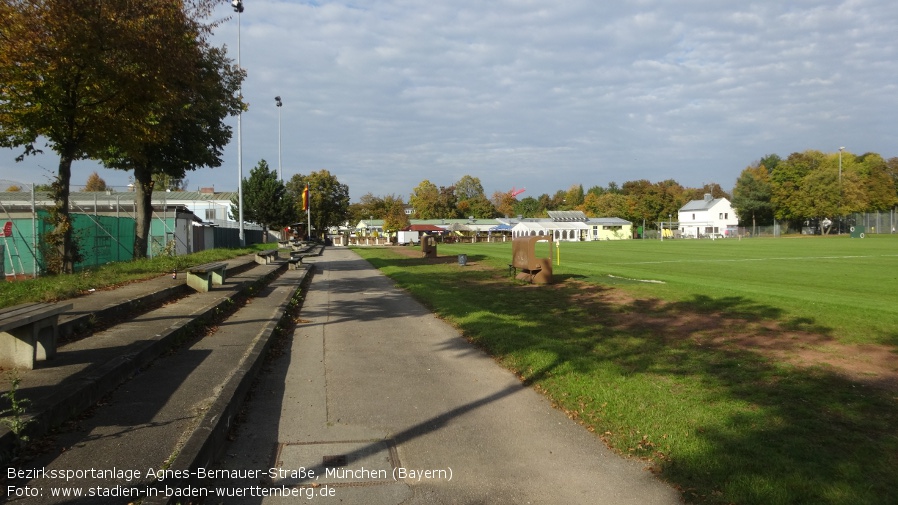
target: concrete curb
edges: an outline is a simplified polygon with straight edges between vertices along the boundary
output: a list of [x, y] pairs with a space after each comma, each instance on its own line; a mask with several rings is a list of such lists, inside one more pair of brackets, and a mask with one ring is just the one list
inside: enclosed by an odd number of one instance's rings
[[[132, 353], [122, 355], [106, 363], [91, 374], [81, 378], [71, 385], [51, 396], [47, 407], [30, 415], [25, 435], [33, 439], [49, 432], [51, 428], [67, 421], [93, 405], [105, 395], [112, 391], [137, 370], [151, 362], [183, 339], [191, 336], [198, 322], [205, 322], [209, 320], [230, 304], [233, 296], [247, 296], [260, 286], [266, 285], [282, 271], [286, 269], [287, 264], [283, 263], [267, 274], [252, 281], [247, 281], [236, 287], [232, 297], [226, 297], [206, 308], [191, 320], [171, 326], [146, 345]], [[0, 463], [9, 464], [18, 446], [18, 441], [15, 435], [3, 425], [0, 429]]]
[[[231, 376], [184, 445], [168, 469], [178, 473], [188, 471], [195, 476], [197, 468], [210, 468], [221, 455], [228, 444], [227, 436], [243, 402], [262, 366], [274, 332], [286, 317], [289, 305], [295, 301], [297, 295], [307, 286], [313, 266], [304, 266], [305, 271], [292, 294], [276, 309], [281, 315], [280, 319], [266, 322], [263, 330], [254, 342], [235, 373]], [[158, 505], [180, 503], [180, 498], [159, 496], [144, 498], [141, 503], [145, 505]], [[186, 479], [166, 479], [165, 486], [182, 488], [198, 485], [194, 478]]]

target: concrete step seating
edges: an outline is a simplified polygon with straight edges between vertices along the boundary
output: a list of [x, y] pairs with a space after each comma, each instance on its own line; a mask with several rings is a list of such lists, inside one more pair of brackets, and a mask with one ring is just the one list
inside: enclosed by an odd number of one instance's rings
[[[24, 462], [16, 456], [20, 442], [5, 424], [0, 425], [0, 457], [6, 465], [27, 468], [92, 468], [102, 453], [103, 466], [122, 468], [143, 467], [163, 468], [167, 464], [189, 465], [202, 458], [211, 459], [222, 445], [224, 434], [259, 367], [274, 331], [312, 268], [288, 269], [286, 260], [258, 265], [254, 254], [229, 260], [221, 284], [205, 292], [188, 288], [186, 276], [175, 274], [101, 291], [59, 303], [58, 332], [67, 343], [58, 347], [55, 358], [37, 363], [32, 370], [19, 368], [16, 372], [21, 382], [15, 396], [27, 402], [25, 435], [34, 441], [89, 411], [94, 414], [77, 422], [89, 432], [60, 430], [55, 436], [59, 450]], [[3, 373], [0, 377], [0, 395], [8, 392], [12, 384]], [[154, 485], [151, 479], [118, 485]], [[52, 487], [53, 483], [36, 480], [27, 484]], [[7, 400], [0, 397], [0, 412], [10, 406]], [[213, 323], [214, 333], [203, 335]], [[246, 303], [235, 308], [235, 299]], [[231, 313], [222, 321], [221, 313]], [[83, 482], [85, 486], [102, 484]]]

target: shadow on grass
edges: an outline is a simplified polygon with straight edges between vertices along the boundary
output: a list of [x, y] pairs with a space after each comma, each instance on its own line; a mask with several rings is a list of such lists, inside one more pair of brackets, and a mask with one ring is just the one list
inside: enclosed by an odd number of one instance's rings
[[898, 503], [898, 423], [898, 404], [894, 393], [853, 382], [824, 367], [798, 367], [778, 362], [749, 349], [731, 346], [707, 336], [743, 327], [760, 320], [776, 321], [781, 328], [817, 332], [826, 340], [830, 330], [805, 319], [790, 318], [782, 310], [740, 297], [711, 298], [700, 294], [686, 302], [666, 304], [656, 300], [638, 300], [622, 304], [611, 299], [610, 290], [597, 286], [563, 285], [528, 290], [500, 277], [497, 271], [449, 272], [432, 265], [415, 266], [403, 259], [370, 260], [437, 313], [455, 323], [469, 339], [551, 397], [555, 403], [622, 453], [651, 460], [664, 478], [678, 487], [688, 502], [753, 504], [794, 503], [833, 504]]

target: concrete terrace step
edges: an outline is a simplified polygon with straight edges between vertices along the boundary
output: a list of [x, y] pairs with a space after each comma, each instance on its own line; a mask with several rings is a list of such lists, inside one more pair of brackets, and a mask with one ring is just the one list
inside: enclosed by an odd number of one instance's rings
[[[60, 316], [59, 322], [60, 336], [64, 338], [70, 337], [74, 334], [89, 331], [94, 327], [109, 327], [124, 314], [132, 315], [142, 312], [159, 304], [179, 298], [192, 293], [186, 283], [184, 272], [178, 272], [174, 279], [167, 273], [156, 278], [144, 281], [127, 284], [113, 289], [99, 290], [84, 296], [79, 297], [66, 301], [73, 304], [73, 308]], [[238, 275], [256, 266], [253, 255], [246, 255], [225, 261], [228, 265], [229, 275]]]
[[[248, 259], [228, 260], [236, 266], [226, 283], [207, 293], [182, 293], [184, 281], [162, 278], [134, 284], [72, 300], [73, 306], [65, 322], [70, 328], [94, 314], [103, 314], [103, 319], [133, 309], [135, 305], [150, 305], [150, 301], [160, 303], [170, 297], [177, 300], [144, 313], [131, 316], [126, 321], [59, 348], [56, 358], [37, 369], [18, 371], [21, 382], [17, 397], [29, 399], [27, 414], [31, 417], [25, 433], [32, 438], [38, 437], [91, 406], [133, 374], [181, 341], [189, 338], [206, 321], [229, 309], [235, 298], [252, 295], [287, 267], [285, 262], [258, 267], [250, 255]], [[17, 442], [15, 437], [3, 424], [0, 428], [0, 459], [7, 463]], [[0, 384], [1, 393], [9, 389], [8, 381]]]
[[[28, 504], [73, 503], [126, 503], [142, 499], [144, 503], [153, 503], [147, 492], [156, 481], [148, 469], [189, 468], [196, 461], [208, 461], [223, 444], [228, 426], [261, 365], [272, 336], [298, 292], [308, 270], [288, 270], [259, 290], [257, 294], [236, 312], [217, 325], [214, 333], [193, 339], [175, 352], [162, 356], [105, 397], [90, 417], [80, 420], [76, 429], [65, 430], [56, 436], [57, 442], [66, 451], [30, 462], [26, 467], [59, 470], [90, 468], [107, 469], [139, 469], [139, 475], [129, 480], [113, 476], [109, 478], [76, 478], [63, 483], [66, 488], [77, 489], [128, 487], [131, 497], [91, 497], [73, 501], [71, 497], [53, 497], [46, 490], [62, 486], [58, 480], [46, 478], [31, 479], [27, 485], [45, 490], [43, 496], [26, 500]], [[164, 479], [162, 485], [171, 483]]]

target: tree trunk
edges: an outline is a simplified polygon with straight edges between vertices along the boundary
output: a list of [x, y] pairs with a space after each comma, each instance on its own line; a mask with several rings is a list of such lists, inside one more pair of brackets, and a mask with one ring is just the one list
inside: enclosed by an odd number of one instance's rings
[[73, 157], [64, 153], [60, 158], [58, 173], [58, 181], [59, 187], [56, 194], [57, 213], [55, 225], [55, 231], [60, 239], [57, 247], [59, 255], [61, 273], [73, 274], [77, 253], [74, 246], [73, 237], [73, 229], [69, 203], [71, 172]]
[[149, 241], [149, 234], [152, 217], [152, 195], [154, 183], [152, 179], [152, 171], [146, 167], [139, 167], [134, 170], [135, 183], [136, 223], [134, 243], [133, 258], [136, 259], [146, 258]]

